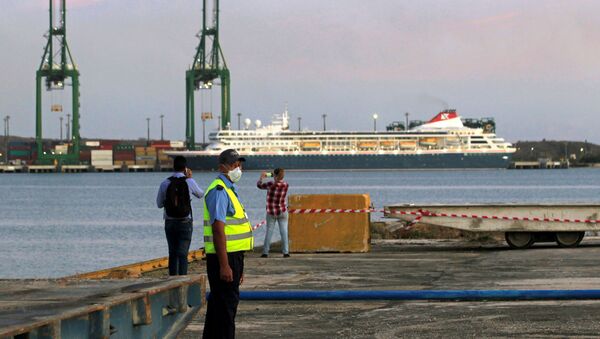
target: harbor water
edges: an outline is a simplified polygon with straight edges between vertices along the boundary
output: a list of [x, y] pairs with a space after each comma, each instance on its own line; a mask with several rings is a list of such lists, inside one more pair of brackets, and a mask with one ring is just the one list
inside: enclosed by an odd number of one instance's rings
[[[158, 185], [169, 173], [84, 173], [80, 174], [0, 174], [0, 278], [39, 278], [58, 277], [136, 262], [168, 255], [161, 213], [155, 202]], [[290, 194], [368, 193], [375, 208], [400, 203], [498, 203], [545, 202], [600, 203], [600, 170], [584, 168], [564, 170], [466, 170], [444, 171], [350, 171], [288, 172], [286, 179], [290, 184]], [[255, 225], [264, 219], [265, 192], [255, 188], [259, 172], [245, 172], [239, 184], [239, 191], [250, 218]], [[202, 201], [196, 199], [192, 205], [196, 217], [192, 249], [201, 247]], [[194, 173], [194, 178], [202, 188], [207, 186], [216, 173]], [[256, 244], [261, 244], [264, 236], [264, 226], [255, 231]]]

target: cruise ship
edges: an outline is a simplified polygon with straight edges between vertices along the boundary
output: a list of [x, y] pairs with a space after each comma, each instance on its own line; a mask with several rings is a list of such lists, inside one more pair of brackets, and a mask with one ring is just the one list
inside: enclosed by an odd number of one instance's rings
[[289, 127], [289, 115], [287, 109], [283, 113], [275, 115], [271, 124], [264, 126], [257, 120], [253, 127], [249, 118], [245, 122], [245, 128], [240, 130], [224, 129], [209, 134], [209, 144], [204, 150], [194, 151], [170, 151], [169, 156], [181, 155], [186, 156], [189, 168], [197, 170], [215, 170], [217, 166], [217, 157], [221, 151], [231, 148], [236, 149], [246, 160], [244, 170], [262, 170], [280, 167], [295, 170], [329, 170], [333, 169], [356, 170], [400, 169], [453, 169], [476, 168], [507, 168], [515, 149], [511, 144], [496, 136], [490, 125], [475, 128], [465, 126], [456, 110], [444, 110], [430, 120], [410, 129], [366, 132], [330, 131], [292, 131]]

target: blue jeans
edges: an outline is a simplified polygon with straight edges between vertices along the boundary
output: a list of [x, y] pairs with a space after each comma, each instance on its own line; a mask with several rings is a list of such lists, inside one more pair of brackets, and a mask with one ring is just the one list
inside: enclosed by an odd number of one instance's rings
[[187, 275], [188, 267], [188, 253], [192, 237], [193, 223], [191, 219], [178, 220], [176, 219], [167, 219], [165, 222], [165, 231], [168, 244], [169, 259], [168, 263], [169, 271], [169, 275]]
[[282, 254], [289, 254], [288, 228], [288, 214], [289, 213], [285, 212], [277, 216], [267, 214], [266, 218], [267, 222], [267, 229], [263, 246], [263, 254], [268, 254], [270, 249], [270, 244], [274, 229], [276, 223], [278, 223], [281, 237], [282, 245]]

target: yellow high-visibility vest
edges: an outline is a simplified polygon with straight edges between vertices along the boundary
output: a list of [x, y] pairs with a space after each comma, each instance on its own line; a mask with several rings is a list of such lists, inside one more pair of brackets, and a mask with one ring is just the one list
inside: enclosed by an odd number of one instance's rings
[[251, 222], [248, 219], [243, 206], [236, 195], [220, 178], [216, 178], [205, 191], [204, 200], [204, 234], [205, 252], [209, 254], [216, 253], [214, 242], [212, 225], [210, 223], [210, 216], [209, 211], [206, 205], [206, 197], [210, 191], [219, 186], [223, 187], [232, 203], [235, 211], [233, 216], [226, 216], [225, 234], [226, 238], [226, 252], [248, 251], [253, 249], [253, 239]]

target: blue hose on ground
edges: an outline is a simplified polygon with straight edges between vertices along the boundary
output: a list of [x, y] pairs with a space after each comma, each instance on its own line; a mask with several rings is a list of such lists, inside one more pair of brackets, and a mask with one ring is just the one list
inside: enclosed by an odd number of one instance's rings
[[290, 290], [286, 291], [240, 291], [240, 300], [267, 300], [271, 301], [284, 300], [408, 300], [431, 300], [464, 301], [509, 300], [551, 300], [600, 299], [600, 290]]

